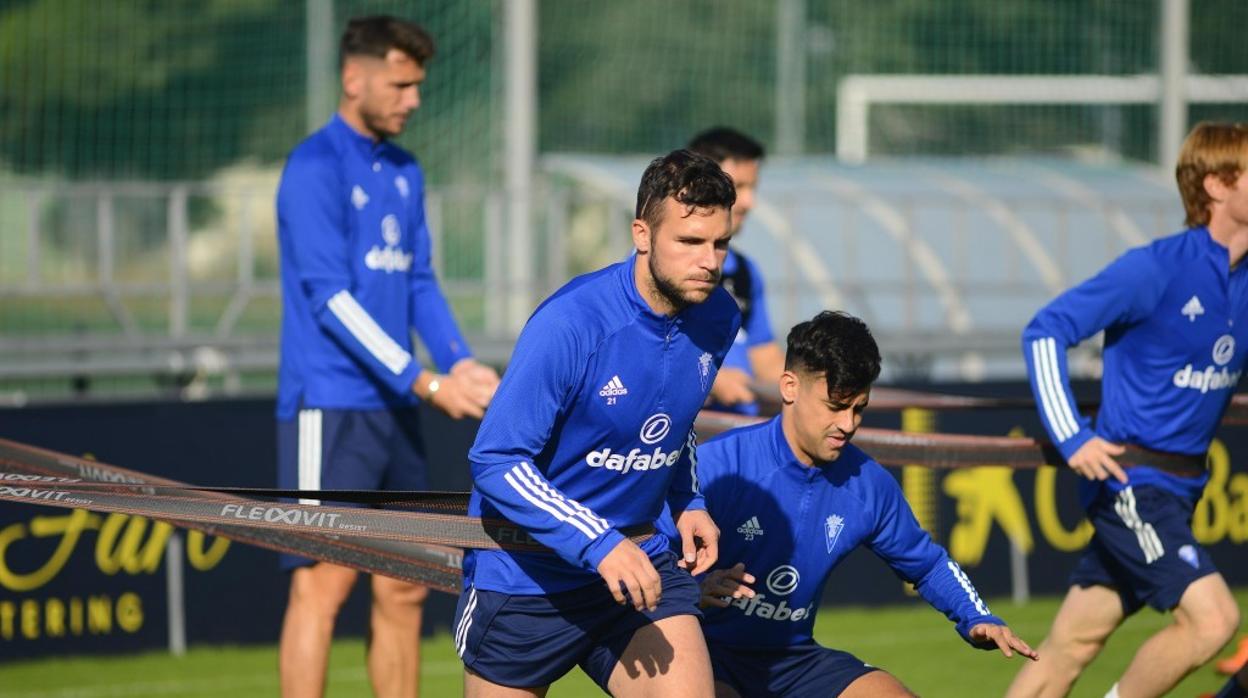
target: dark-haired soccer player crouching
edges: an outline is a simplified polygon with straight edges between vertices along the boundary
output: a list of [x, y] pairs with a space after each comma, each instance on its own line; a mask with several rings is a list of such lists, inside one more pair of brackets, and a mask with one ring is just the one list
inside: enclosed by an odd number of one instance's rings
[[702, 580], [703, 627], [710, 652], [718, 696], [912, 696], [897, 679], [845, 652], [819, 646], [813, 639], [814, 612], [831, 571], [858, 546], [867, 545], [936, 608], [956, 623], [957, 632], [972, 646], [1035, 658], [1036, 653], [987, 608], [965, 573], [918, 524], [895, 479], [866, 453], [849, 443], [860, 424], [881, 360], [877, 345], [865, 323], [844, 313], [824, 312], [790, 331], [784, 372], [781, 378], [782, 414], [763, 424], [732, 430], [699, 447], [698, 475], [712, 518], [721, 529], [720, 558], [727, 566], [710, 572]]

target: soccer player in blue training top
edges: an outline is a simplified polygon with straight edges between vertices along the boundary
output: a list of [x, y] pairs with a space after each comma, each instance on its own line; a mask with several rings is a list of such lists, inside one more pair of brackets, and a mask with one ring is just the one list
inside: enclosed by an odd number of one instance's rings
[[[422, 399], [454, 418], [480, 416], [499, 380], [495, 371], [474, 361], [434, 276], [424, 201], [424, 174], [411, 155], [392, 143], [420, 103], [420, 87], [435, 46], [421, 26], [389, 16], [351, 19], [341, 41], [341, 96], [337, 114], [291, 152], [282, 175], [277, 200], [283, 310], [277, 399], [279, 484], [288, 489], [427, 489], [426, 462], [416, 407]], [[345, 567], [283, 554], [281, 566], [291, 571], [289, 599], [281, 633], [279, 660], [282, 696], [322, 696], [335, 619], [358, 574]], [[414, 697], [418, 694], [420, 630], [426, 587], [374, 575], [368, 668], [377, 695]], [[424, 369], [412, 356], [413, 327], [444, 374]]]
[[[1232, 594], [1189, 528], [1193, 510], [1207, 482], [1206, 453], [1243, 369], [1248, 331], [1248, 270], [1242, 262], [1248, 247], [1248, 125], [1199, 123], [1182, 146], [1175, 173], [1189, 229], [1128, 251], [1097, 275], [1066, 292], [1040, 310], [1023, 332], [1023, 350], [1042, 422], [1072, 469], [1082, 476], [1079, 495], [1096, 532], [1071, 577], [1070, 589], [1041, 648], [1041, 661], [1023, 668], [1010, 688], [1010, 696], [1063, 696], [1125, 618], [1146, 605], [1173, 613], [1173, 622], [1146, 641], [1108, 695], [1129, 698], [1164, 695], [1192, 670], [1209, 661], [1234, 634], [1240, 615]], [[1068, 385], [1066, 350], [1104, 329], [1103, 399], [1095, 425], [1078, 411]]]
[[713, 665], [717, 696], [912, 696], [898, 680], [845, 652], [821, 647], [813, 639], [815, 609], [832, 570], [859, 545], [866, 545], [956, 625], [957, 632], [972, 646], [1035, 658], [1035, 653], [986, 607], [965, 573], [918, 524], [896, 480], [870, 456], [849, 443], [860, 424], [882, 361], [875, 341], [863, 321], [841, 312], [823, 312], [789, 332], [785, 368], [780, 380], [782, 414], [765, 423], [732, 430], [700, 446], [698, 473], [713, 520], [721, 527], [720, 558], [725, 564], [702, 579], [703, 626]]
[[[724, 265], [721, 283], [737, 302], [742, 314], [742, 325], [732, 349], [728, 353], [712, 387], [710, 408], [751, 415], [758, 414], [758, 404], [750, 385], [752, 381], [775, 386], [783, 369], [784, 355], [773, 334], [767, 309], [764, 282], [757, 265], [734, 246], [730, 246]], [[736, 129], [720, 126], [702, 131], [689, 142], [688, 149], [714, 159], [733, 180], [736, 190], [736, 201], [732, 210], [733, 239], [736, 239], [747, 216], [753, 208], [765, 149], [761, 143]]]
[[666, 537], [658, 533], [638, 544], [627, 536], [640, 525], [652, 531], [665, 501], [675, 516], [686, 543], [680, 565], [698, 573], [714, 562], [718, 535], [696, 485], [693, 421], [739, 328], [739, 312], [728, 293], [718, 286], [731, 231], [732, 182], [712, 160], [681, 149], [653, 161], [643, 173], [631, 231], [636, 254], [627, 260], [573, 280], [541, 305], [523, 330], [490, 410], [469, 455], [474, 477], [470, 514], [511, 520], [553, 551], [545, 555], [486, 550], [470, 551], [465, 560], [465, 589], [459, 602], [453, 636], [464, 664], [466, 696], [544, 696], [547, 686], [578, 664], [605, 690], [616, 696], [677, 695], [689, 698], [712, 695], [711, 671], [698, 621], [698, 584], [679, 566]]

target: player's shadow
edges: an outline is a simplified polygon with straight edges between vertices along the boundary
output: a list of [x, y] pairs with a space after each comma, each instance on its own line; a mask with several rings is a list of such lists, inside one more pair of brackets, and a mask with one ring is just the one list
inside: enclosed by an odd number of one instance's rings
[[[708, 508], [721, 533], [719, 557], [713, 569], [730, 568], [739, 562], [746, 562], [745, 571], [755, 577], [752, 589], [773, 604], [777, 604], [792, 591], [788, 581], [775, 579], [772, 575], [787, 577], [779, 569], [794, 562], [798, 552], [797, 537], [822, 536], [822, 517], [819, 512], [802, 510], [806, 503], [801, 501], [782, 501], [767, 484], [777, 478], [790, 478], [794, 475], [779, 471], [796, 465], [777, 465], [777, 470], [761, 483], [739, 475], [722, 476], [711, 481], [704, 490]], [[763, 570], [756, 561], [765, 556], [768, 560], [782, 561]], [[728, 612], [723, 609], [709, 608], [703, 611], [711, 621], [716, 614]], [[794, 530], [794, 520], [809, 524], [802, 530]]]
[[668, 672], [675, 657], [675, 649], [666, 636], [653, 625], [646, 625], [635, 632], [627, 650], [620, 656], [619, 662], [630, 679], [638, 679], [644, 674], [651, 678]]

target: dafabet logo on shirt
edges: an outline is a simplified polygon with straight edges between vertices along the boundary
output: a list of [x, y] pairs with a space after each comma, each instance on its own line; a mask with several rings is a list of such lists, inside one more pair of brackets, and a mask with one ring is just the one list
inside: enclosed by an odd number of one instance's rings
[[586, 455], [585, 462], [591, 467], [614, 471], [624, 474], [631, 471], [647, 471], [675, 465], [684, 449], [685, 444], [670, 452], [664, 451], [661, 442], [669, 435], [672, 424], [670, 416], [664, 413], [655, 413], [645, 420], [639, 432], [639, 439], [647, 446], [658, 444], [653, 451], [643, 453], [641, 448], [633, 448], [626, 453], [613, 452], [610, 447], [592, 451]]

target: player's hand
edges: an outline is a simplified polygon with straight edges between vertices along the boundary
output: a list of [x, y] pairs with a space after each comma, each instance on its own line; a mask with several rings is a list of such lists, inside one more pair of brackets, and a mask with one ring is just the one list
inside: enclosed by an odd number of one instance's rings
[[457, 362], [451, 369], [451, 375], [464, 381], [468, 386], [470, 398], [483, 410], [487, 408], [500, 382], [498, 373], [491, 367], [479, 363], [473, 359], [467, 358]]
[[744, 370], [729, 367], [720, 369], [716, 377], [709, 395], [710, 401], [724, 405], [733, 405], [754, 402], [755, 397], [749, 386], [751, 378]]
[[731, 568], [713, 570], [704, 578], [701, 587], [700, 606], [704, 608], [708, 606], [727, 607], [733, 600], [741, 598], [751, 598], [755, 597], [755, 591], [746, 584], [752, 584], [756, 581], [753, 575], [745, 572], [744, 563], [738, 563]]
[[1015, 652], [1029, 659], [1034, 660], [1038, 659], [1038, 653], [1025, 642], [1014, 634], [1008, 626], [989, 623], [980, 623], [970, 629], [969, 634], [972, 641], [978, 644], [993, 642], [1007, 658], [1012, 658]]
[[439, 382], [439, 387], [437, 391], [425, 398], [427, 402], [453, 419], [474, 418], [480, 419], [484, 413], [484, 406], [474, 396], [472, 387], [465, 379], [453, 374], [435, 376]]
[[1112, 477], [1123, 483], [1128, 481], [1127, 475], [1123, 469], [1116, 461], [1114, 457], [1121, 455], [1125, 452], [1125, 447], [1105, 440], [1098, 436], [1094, 436], [1077, 450], [1068, 460], [1070, 467], [1083, 477], [1092, 480], [1105, 480]]
[[681, 537], [683, 557], [677, 564], [695, 576], [709, 569], [717, 560], [720, 531], [707, 512], [702, 510], [686, 510], [676, 519], [676, 525]]
[[636, 611], [655, 610], [661, 597], [661, 579], [647, 555], [632, 540], [624, 539], [611, 550], [600, 562], [597, 568], [599, 573], [603, 578], [617, 603], [624, 605], [631, 601]]

